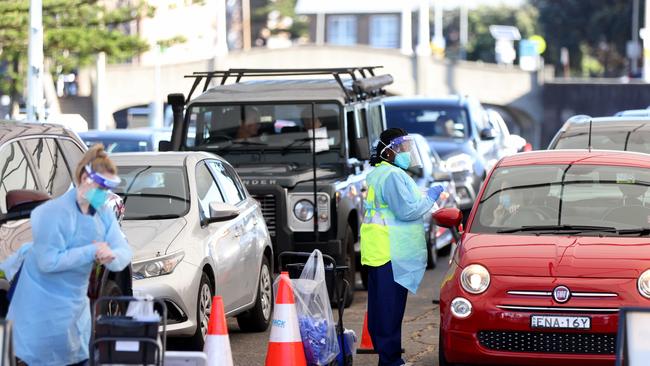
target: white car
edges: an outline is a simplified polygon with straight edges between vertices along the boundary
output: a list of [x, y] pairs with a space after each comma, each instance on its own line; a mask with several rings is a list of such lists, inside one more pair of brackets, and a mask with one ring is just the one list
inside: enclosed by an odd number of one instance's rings
[[181, 152], [177, 153], [133, 153], [115, 154], [111, 156], [117, 165], [122, 182], [116, 192], [124, 198], [125, 212], [122, 228], [134, 252], [132, 267], [134, 293], [147, 294], [164, 299], [168, 309], [167, 332], [170, 337], [191, 337], [192, 348], [202, 349], [207, 330], [212, 298], [215, 293], [223, 297], [226, 316], [236, 316], [240, 328], [245, 331], [265, 331], [270, 321], [273, 303], [271, 270], [273, 257], [271, 241], [259, 204], [249, 194], [232, 167], [218, 156], [201, 152]]

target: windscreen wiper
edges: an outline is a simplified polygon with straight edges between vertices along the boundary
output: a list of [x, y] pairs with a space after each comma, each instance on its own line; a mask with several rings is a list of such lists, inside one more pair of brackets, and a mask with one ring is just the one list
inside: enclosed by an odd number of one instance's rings
[[511, 233], [520, 232], [543, 231], [570, 231], [583, 232], [587, 231], [606, 232], [611, 232], [616, 233], [617, 229], [613, 227], [599, 226], [577, 225], [532, 225], [530, 226], [523, 226], [518, 228], [514, 228], [498, 230], [497, 233]]
[[621, 235], [637, 235], [641, 236], [650, 235], [650, 228], [646, 227], [642, 228], [626, 229], [620, 229], [616, 232]]
[[[285, 155], [292, 147], [297, 145], [299, 144], [303, 144], [306, 142], [312, 141], [315, 138], [309, 137], [302, 137], [304, 138], [297, 139], [293, 141], [287, 145], [282, 148], [281, 155]], [[328, 137], [315, 137], [316, 140], [319, 140], [328, 139]]]

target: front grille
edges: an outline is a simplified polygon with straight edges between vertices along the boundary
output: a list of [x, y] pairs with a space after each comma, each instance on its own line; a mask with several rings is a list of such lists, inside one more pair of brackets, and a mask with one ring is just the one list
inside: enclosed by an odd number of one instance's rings
[[275, 196], [271, 194], [261, 195], [252, 196], [260, 203], [262, 212], [264, 218], [271, 237], [276, 237], [276, 200]]
[[616, 334], [578, 333], [561, 333], [527, 332], [485, 331], [480, 331], [478, 334], [478, 339], [481, 346], [493, 350], [511, 352], [552, 353], [577, 354], [614, 354], [616, 346]]

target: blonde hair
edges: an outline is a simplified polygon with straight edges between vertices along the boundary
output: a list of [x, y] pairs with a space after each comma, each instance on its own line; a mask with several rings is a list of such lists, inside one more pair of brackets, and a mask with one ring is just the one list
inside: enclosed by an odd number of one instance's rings
[[75, 173], [76, 183], [80, 185], [82, 175], [85, 171], [85, 166], [90, 164], [92, 170], [98, 173], [107, 173], [115, 175], [117, 174], [117, 168], [106, 152], [105, 152], [103, 144], [95, 144], [87, 151], [77, 166]]

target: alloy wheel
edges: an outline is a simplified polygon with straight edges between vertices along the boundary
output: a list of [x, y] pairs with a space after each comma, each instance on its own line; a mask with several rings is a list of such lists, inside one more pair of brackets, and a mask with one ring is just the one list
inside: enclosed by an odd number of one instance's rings
[[260, 278], [260, 286], [259, 284], [260, 291], [262, 310], [264, 319], [269, 319], [271, 315], [272, 301], [271, 276], [269, 271], [268, 266], [264, 265], [262, 267]]
[[199, 316], [201, 330], [204, 340], [207, 334], [210, 315], [211, 311], [212, 301], [212, 297], [210, 288], [208, 284], [203, 284], [201, 288], [199, 297], [200, 301], [199, 308], [200, 313]]

